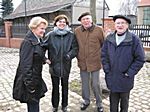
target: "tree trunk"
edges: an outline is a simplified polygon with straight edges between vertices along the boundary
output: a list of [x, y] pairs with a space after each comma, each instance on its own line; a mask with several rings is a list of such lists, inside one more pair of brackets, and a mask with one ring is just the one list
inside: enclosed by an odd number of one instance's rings
[[90, 0], [90, 12], [92, 16], [93, 22], [96, 23], [97, 22], [96, 19], [96, 0]]

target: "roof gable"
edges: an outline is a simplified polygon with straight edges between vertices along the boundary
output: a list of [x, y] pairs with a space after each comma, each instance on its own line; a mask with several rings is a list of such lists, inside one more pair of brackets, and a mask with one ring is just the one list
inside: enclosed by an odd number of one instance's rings
[[[26, 11], [26, 15], [29, 16], [37, 14], [50, 13], [66, 7], [73, 4], [76, 0], [26, 0]], [[15, 9], [13, 13], [6, 17], [6, 19], [11, 19], [19, 17], [24, 17], [25, 15], [25, 1], [23, 0], [22, 0], [21, 4]]]
[[[89, 6], [90, 0], [22, 0], [21, 4], [12, 12], [14, 13], [12, 13], [6, 17], [4, 18], [7, 19], [13, 19], [21, 17], [36, 15], [41, 14], [52, 13], [64, 8], [68, 7], [69, 6], [76, 6], [76, 5], [81, 7], [84, 6], [90, 7]], [[97, 3], [97, 8], [99, 8], [103, 9], [102, 4], [102, 0], [98, 0]], [[109, 8], [107, 4], [107, 2], [105, 7], [109, 10]], [[26, 8], [25, 6], [26, 3]]]
[[[46, 8], [60, 6], [58, 5], [62, 6], [60, 5], [70, 4], [76, 0], [26, 0], [26, 10], [27, 12], [30, 11], [41, 9]], [[24, 12], [25, 7], [25, 3], [24, 0], [23, 0], [19, 6], [18, 6], [14, 12], [15, 13], [16, 13], [19, 12], [17, 13]]]

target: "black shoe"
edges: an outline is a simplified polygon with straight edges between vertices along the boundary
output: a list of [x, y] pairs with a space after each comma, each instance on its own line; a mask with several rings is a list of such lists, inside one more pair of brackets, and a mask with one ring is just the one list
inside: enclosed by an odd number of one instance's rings
[[62, 107], [62, 111], [64, 112], [68, 112], [67, 109], [67, 105], [66, 107]]
[[52, 110], [53, 112], [57, 112], [58, 110], [58, 108], [54, 108], [54, 106]]
[[103, 109], [103, 107], [98, 107], [97, 110], [99, 112], [104, 112]]
[[80, 109], [82, 110], [86, 110], [86, 109], [89, 105], [90, 104], [86, 104], [82, 103]]

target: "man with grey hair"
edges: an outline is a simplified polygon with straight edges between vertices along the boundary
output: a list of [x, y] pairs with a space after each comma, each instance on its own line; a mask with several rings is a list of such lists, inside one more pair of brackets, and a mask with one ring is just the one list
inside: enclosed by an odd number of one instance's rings
[[99, 71], [101, 68], [101, 58], [100, 60], [101, 49], [104, 39], [104, 34], [102, 28], [98, 26], [93, 23], [91, 14], [88, 12], [84, 12], [86, 13], [82, 13], [78, 19], [81, 23], [81, 26], [77, 27], [75, 30], [75, 34], [78, 42], [79, 48], [78, 57], [77, 55], [78, 62], [78, 66], [80, 69], [80, 73], [82, 84], [82, 94], [83, 102], [81, 106], [81, 110], [84, 110], [89, 106], [90, 102], [90, 87], [89, 85], [91, 84], [94, 95], [96, 99], [97, 108], [98, 112], [103, 112], [102, 100], [102, 96], [101, 91], [99, 79]]

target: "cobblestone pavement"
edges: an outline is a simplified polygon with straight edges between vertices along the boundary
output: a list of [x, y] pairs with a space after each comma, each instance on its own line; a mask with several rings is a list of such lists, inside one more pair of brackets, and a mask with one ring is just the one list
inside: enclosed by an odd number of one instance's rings
[[[19, 55], [18, 54], [19, 50], [17, 49], [8, 48], [0, 47], [0, 112], [26, 112], [26, 104], [22, 104], [19, 102], [12, 99], [12, 87], [15, 74], [19, 59]], [[141, 70], [138, 74], [135, 79], [135, 84], [134, 88], [131, 92], [130, 99], [130, 104], [129, 111], [132, 112], [150, 112], [150, 63], [145, 63], [144, 67]], [[46, 83], [49, 89], [45, 97], [41, 99], [40, 104], [41, 112], [52, 112], [51, 99], [51, 80], [50, 76], [48, 72], [48, 65], [44, 65], [43, 70], [43, 76]], [[69, 104], [68, 108], [69, 112], [80, 112], [80, 108], [81, 96], [74, 92], [70, 91], [69, 92]], [[69, 81], [76, 80], [74, 79], [80, 80], [79, 74], [79, 70], [76, 63], [76, 60], [73, 60], [72, 68]], [[96, 107], [94, 101], [95, 100], [91, 100], [93, 101], [86, 111], [83, 112], [96, 112]], [[103, 98], [103, 103], [105, 106], [105, 112], [110, 112], [108, 111], [109, 105], [109, 99], [108, 97], [104, 99]], [[61, 112], [61, 109], [59, 109], [59, 112]], [[102, 71], [101, 74], [103, 74]]]

